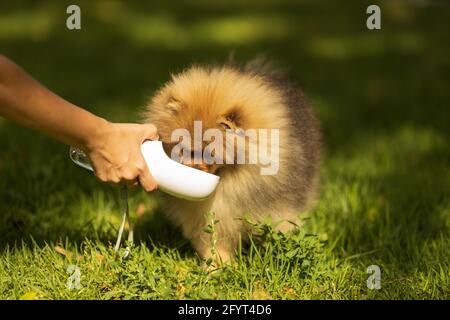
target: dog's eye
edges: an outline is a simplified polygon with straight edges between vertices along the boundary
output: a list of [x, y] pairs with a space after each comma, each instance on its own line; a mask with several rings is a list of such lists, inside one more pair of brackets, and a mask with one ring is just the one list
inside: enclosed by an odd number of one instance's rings
[[221, 122], [220, 124], [222, 127], [223, 128], [226, 130], [229, 129], [231, 129], [230, 125], [224, 122]]

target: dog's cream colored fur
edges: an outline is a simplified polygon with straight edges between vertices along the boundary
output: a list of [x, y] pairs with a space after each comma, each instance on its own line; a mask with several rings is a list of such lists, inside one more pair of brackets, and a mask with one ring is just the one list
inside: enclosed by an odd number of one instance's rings
[[241, 238], [245, 239], [250, 230], [243, 219], [248, 217], [255, 221], [260, 221], [269, 215], [273, 222], [284, 221], [277, 227], [285, 232], [293, 225], [286, 221], [298, 222], [298, 215], [309, 208], [313, 200], [318, 180], [317, 175], [320, 152], [320, 136], [316, 120], [300, 94], [292, 91], [292, 87], [276, 77], [253, 70], [248, 70], [225, 66], [212, 68], [202, 67], [193, 67], [173, 77], [152, 99], [145, 114], [145, 120], [156, 125], [168, 153], [173, 145], [170, 140], [173, 129], [186, 128], [192, 133], [194, 120], [202, 120], [203, 129], [229, 127], [246, 129], [250, 128], [279, 129], [280, 135], [279, 158], [279, 170], [276, 175], [261, 176], [259, 165], [196, 165], [197, 168], [220, 175], [221, 180], [215, 193], [210, 199], [199, 202], [186, 201], [165, 195], [165, 211], [170, 219], [181, 228], [185, 237], [189, 239], [202, 258], [211, 258], [211, 235], [204, 230], [208, 223], [207, 213], [212, 211], [219, 222], [216, 225], [217, 251], [221, 259], [226, 261], [231, 257]]

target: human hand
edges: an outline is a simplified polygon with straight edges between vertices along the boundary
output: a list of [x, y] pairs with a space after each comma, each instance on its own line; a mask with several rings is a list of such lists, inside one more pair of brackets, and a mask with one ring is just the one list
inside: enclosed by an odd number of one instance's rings
[[142, 144], [145, 140], [157, 140], [159, 137], [157, 133], [157, 129], [154, 125], [150, 124], [112, 123], [105, 121], [103, 125], [94, 133], [83, 148], [91, 161], [95, 174], [99, 180], [106, 182], [119, 183], [124, 182], [131, 187], [135, 187], [140, 184], [145, 191], [149, 192], [153, 191], [157, 188], [157, 184], [150, 172], [142, 155], [140, 148]]
[[117, 183], [124, 182], [131, 186], [141, 185], [148, 192], [155, 190], [157, 185], [148, 168], [140, 150], [141, 144], [146, 140], [158, 139], [157, 128], [152, 124], [129, 124], [111, 123], [100, 117], [63, 99], [39, 83], [12, 61], [0, 54], [0, 115], [14, 122], [39, 131], [64, 143], [81, 149], [87, 154], [94, 169], [95, 174], [101, 181]]

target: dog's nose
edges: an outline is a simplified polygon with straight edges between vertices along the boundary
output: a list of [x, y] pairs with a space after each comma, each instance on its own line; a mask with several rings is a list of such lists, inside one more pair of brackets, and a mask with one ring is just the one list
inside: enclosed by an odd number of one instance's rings
[[198, 170], [199, 170], [210, 173], [214, 173], [215, 169], [215, 165], [207, 164], [203, 162], [195, 164], [193, 163], [186, 163], [185, 165], [189, 166]]
[[216, 165], [214, 164], [209, 164], [205, 162], [203, 158], [196, 156], [193, 151], [190, 157], [184, 157], [181, 162], [183, 164], [190, 167], [203, 171], [210, 173], [214, 173], [216, 169]]
[[194, 168], [196, 168], [196, 169], [204, 171], [209, 172], [209, 168], [210, 166], [206, 164], [203, 162], [199, 164], [194, 164]]

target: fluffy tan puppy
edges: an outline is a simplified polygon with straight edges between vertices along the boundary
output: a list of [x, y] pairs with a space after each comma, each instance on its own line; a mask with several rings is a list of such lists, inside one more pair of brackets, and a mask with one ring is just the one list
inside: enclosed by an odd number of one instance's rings
[[[250, 129], [277, 129], [279, 133], [278, 155], [276, 164], [278, 171], [270, 175], [261, 175], [261, 168], [265, 166], [259, 162], [252, 164], [230, 164], [206, 163], [201, 159], [195, 164], [194, 158], [201, 155], [208, 143], [203, 141], [200, 145], [202, 150], [196, 150], [193, 142], [185, 147], [192, 152], [183, 155], [182, 162], [202, 170], [219, 175], [221, 179], [215, 193], [206, 201], [194, 202], [180, 199], [165, 195], [165, 211], [171, 221], [181, 228], [185, 237], [189, 239], [201, 257], [205, 259], [211, 258], [226, 261], [231, 258], [240, 240], [245, 240], [251, 231], [245, 220], [261, 221], [269, 216], [281, 231], [288, 231], [292, 226], [291, 222], [298, 223], [299, 214], [311, 208], [318, 185], [318, 172], [320, 159], [321, 139], [318, 123], [300, 90], [264, 65], [252, 63], [244, 67], [226, 66], [210, 67], [194, 66], [179, 74], [173, 75], [171, 80], [159, 90], [149, 103], [145, 115], [145, 120], [156, 125], [166, 151], [170, 156], [172, 148], [180, 141], [172, 141], [171, 137], [175, 129], [186, 128], [194, 138], [194, 121], [202, 121], [202, 132], [210, 128], [221, 129], [226, 137], [226, 131], [239, 129], [238, 133]], [[208, 213], [213, 213], [218, 222], [215, 226], [216, 248], [212, 250], [211, 234], [204, 231], [210, 221]], [[236, 144], [233, 153], [236, 158], [238, 148], [244, 148], [245, 158], [248, 163], [251, 142], [242, 147]], [[224, 160], [230, 150], [225, 149], [228, 138], [223, 140], [223, 154], [214, 154], [218, 158]], [[233, 138], [249, 142], [249, 138], [236, 134]], [[257, 146], [262, 141], [259, 136], [256, 141]]]

